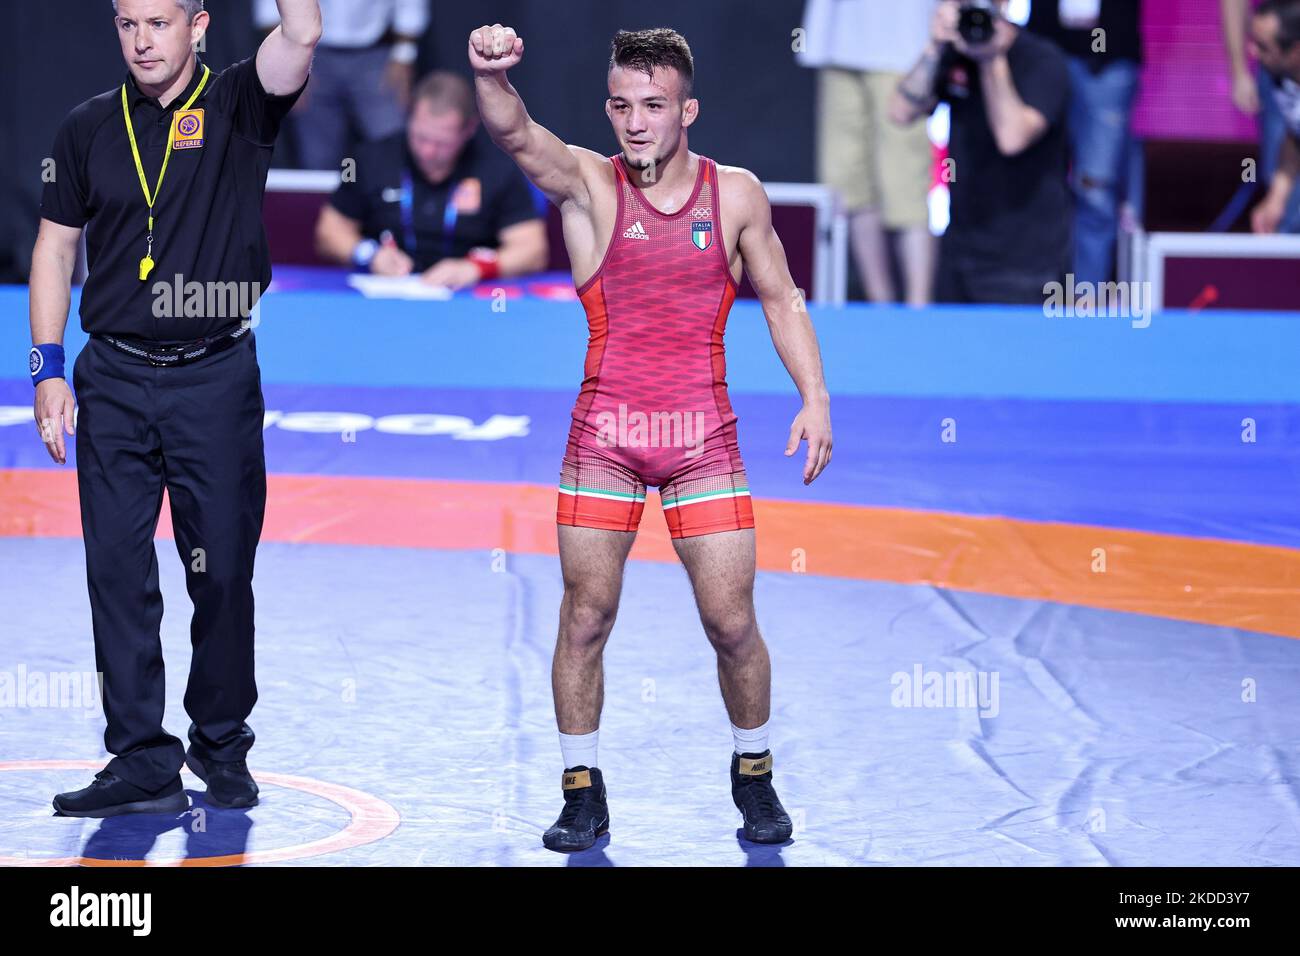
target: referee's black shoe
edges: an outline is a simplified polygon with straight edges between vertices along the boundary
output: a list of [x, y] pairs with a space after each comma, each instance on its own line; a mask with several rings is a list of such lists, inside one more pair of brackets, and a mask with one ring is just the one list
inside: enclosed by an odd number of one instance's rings
[[97, 773], [92, 783], [83, 789], [57, 794], [53, 799], [53, 807], [57, 814], [70, 817], [102, 818], [133, 813], [180, 813], [189, 809], [189, 802], [178, 774], [169, 784], [156, 791], [145, 791], [105, 769]]
[[590, 848], [600, 836], [609, 830], [609, 816], [606, 791], [601, 770], [580, 765], [563, 771], [562, 782], [565, 803], [556, 823], [543, 834], [543, 844], [549, 849], [557, 851], [578, 851]]
[[185, 755], [185, 765], [207, 785], [206, 801], [213, 806], [226, 809], [254, 807], [258, 802], [259, 790], [249, 771], [244, 760], [228, 761], [203, 760], [190, 748]]
[[777, 796], [772, 783], [772, 755], [769, 749], [760, 754], [751, 753], [737, 754], [733, 752], [731, 766], [732, 797], [744, 820], [744, 837], [752, 842], [763, 844], [782, 843], [790, 839], [793, 829], [791, 820]]

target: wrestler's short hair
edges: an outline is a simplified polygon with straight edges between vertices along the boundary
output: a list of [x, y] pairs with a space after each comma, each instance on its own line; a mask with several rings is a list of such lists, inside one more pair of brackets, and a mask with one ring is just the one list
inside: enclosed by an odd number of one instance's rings
[[693, 86], [693, 57], [686, 39], [675, 30], [667, 28], [655, 28], [638, 31], [618, 31], [612, 39], [609, 71], [617, 67], [636, 70], [652, 75], [655, 67], [674, 68], [682, 78], [682, 99], [690, 98]]

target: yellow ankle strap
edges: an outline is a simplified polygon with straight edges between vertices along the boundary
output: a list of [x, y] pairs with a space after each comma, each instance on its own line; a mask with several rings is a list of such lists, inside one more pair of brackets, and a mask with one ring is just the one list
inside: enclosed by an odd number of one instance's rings
[[564, 772], [562, 778], [562, 786], [564, 790], [586, 788], [592, 786], [591, 776], [589, 770], [572, 772]]
[[769, 772], [772, 768], [772, 754], [766, 756], [761, 758], [749, 758], [741, 756], [739, 759], [739, 773], [743, 775], [761, 775]]

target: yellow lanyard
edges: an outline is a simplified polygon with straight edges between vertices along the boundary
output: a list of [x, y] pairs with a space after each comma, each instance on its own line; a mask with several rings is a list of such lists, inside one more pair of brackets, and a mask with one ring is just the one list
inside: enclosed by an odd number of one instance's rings
[[[124, 117], [134, 161], [144, 195], [149, 208], [147, 241], [148, 247], [146, 256], [139, 263], [139, 279], [144, 282], [155, 265], [152, 254], [154, 218], [153, 209], [160, 192], [172, 151], [175, 134], [175, 125], [176, 113], [172, 115], [172, 126], [169, 132], [164, 160], [156, 185], [151, 193], [148, 184], [131, 119], [128, 98], [127, 85], [123, 83], [121, 97]], [[210, 69], [205, 65], [200, 83], [195, 91], [183, 105], [181, 111], [188, 110], [203, 91], [210, 75]]]

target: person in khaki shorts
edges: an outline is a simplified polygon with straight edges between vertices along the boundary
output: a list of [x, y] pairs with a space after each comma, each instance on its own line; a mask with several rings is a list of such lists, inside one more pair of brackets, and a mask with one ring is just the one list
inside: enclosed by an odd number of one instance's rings
[[888, 106], [894, 88], [926, 43], [934, 0], [808, 0], [804, 20], [804, 46], [798, 58], [803, 65], [819, 68], [817, 157], [819, 181], [837, 190], [849, 214], [852, 249], [868, 298], [876, 302], [898, 301], [891, 261], [889, 234], [897, 233], [900, 270], [908, 304], [918, 306], [930, 302], [935, 257], [934, 242], [928, 227], [928, 194], [932, 179], [933, 155], [925, 124], [901, 127], [889, 121]]

